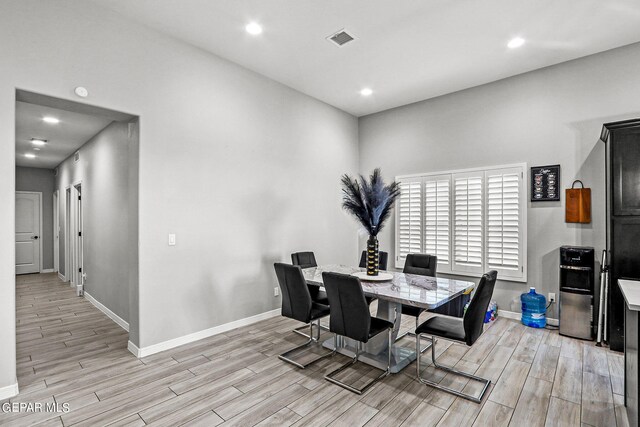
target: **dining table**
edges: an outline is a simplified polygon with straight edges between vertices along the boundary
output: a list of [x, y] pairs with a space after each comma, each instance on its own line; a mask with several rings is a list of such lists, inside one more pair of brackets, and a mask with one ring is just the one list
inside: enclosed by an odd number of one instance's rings
[[[390, 372], [395, 373], [399, 372], [417, 358], [415, 345], [407, 347], [400, 345], [401, 340], [397, 340], [401, 322], [401, 308], [403, 304], [431, 310], [441, 306], [470, 291], [475, 287], [475, 282], [439, 277], [433, 277], [390, 271], [380, 271], [381, 274], [388, 273], [389, 280], [379, 281], [360, 279], [363, 292], [365, 296], [377, 298], [377, 310], [376, 317], [391, 321], [394, 325], [392, 336], [391, 348], [392, 354]], [[374, 367], [387, 370], [388, 341], [387, 334], [379, 334], [360, 346], [359, 360]], [[367, 270], [359, 267], [340, 265], [322, 265], [301, 270], [308, 285], [323, 287], [322, 272], [333, 272], [353, 275]], [[324, 341], [323, 346], [344, 355], [351, 357], [355, 356], [358, 343], [350, 338], [338, 336], [338, 346], [336, 350], [333, 337]]]

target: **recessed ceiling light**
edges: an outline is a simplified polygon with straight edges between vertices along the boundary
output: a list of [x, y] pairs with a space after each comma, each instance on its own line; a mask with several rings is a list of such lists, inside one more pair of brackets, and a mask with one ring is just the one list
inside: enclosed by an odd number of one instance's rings
[[32, 144], [38, 146], [42, 146], [46, 144], [47, 142], [47, 140], [36, 138], [32, 138], [31, 140]]
[[507, 46], [512, 49], [520, 47], [525, 44], [525, 40], [523, 38], [519, 37], [515, 37], [508, 42]]
[[250, 22], [245, 28], [245, 29], [249, 34], [253, 35], [257, 35], [261, 34], [263, 30], [261, 25], [255, 22]]
[[27, 153], [23, 155], [27, 158], [28, 158], [32, 159], [36, 157], [36, 155], [31, 153]]
[[54, 117], [47, 116], [43, 118], [43, 121], [50, 124], [57, 124], [61, 121], [60, 120]]
[[361, 95], [364, 96], [368, 96], [372, 95], [373, 92], [372, 89], [368, 88], [363, 88], [360, 92]]

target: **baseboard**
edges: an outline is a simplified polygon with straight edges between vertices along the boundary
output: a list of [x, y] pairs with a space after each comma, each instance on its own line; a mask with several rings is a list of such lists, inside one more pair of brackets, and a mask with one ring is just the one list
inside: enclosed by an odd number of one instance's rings
[[50, 269], [44, 269], [40, 271], [42, 272], [39, 272], [43, 274], [48, 273], [53, 273], [56, 271], [52, 268]]
[[61, 281], [65, 282], [67, 281], [65, 276], [63, 275], [59, 272], [58, 273], [58, 277]]
[[120, 326], [128, 332], [129, 332], [129, 323], [124, 320], [98, 301], [88, 293], [85, 290], [84, 294], [85, 298], [92, 304], [111, 319]]
[[[509, 318], [510, 319], [521, 320], [522, 313], [509, 311], [498, 309], [498, 316], [501, 317]], [[558, 326], [559, 324], [559, 319], [553, 318], [547, 318], [547, 324], [553, 326]]]
[[139, 348], [133, 343], [130, 341], [128, 341], [127, 349], [138, 358], [144, 357], [142, 355], [141, 357], [141, 352]]
[[273, 310], [249, 317], [241, 319], [211, 328], [166, 341], [146, 347], [139, 348], [129, 340], [128, 347], [129, 351], [140, 358], [144, 357], [186, 344], [193, 342], [219, 334], [241, 327], [250, 325], [257, 322], [275, 317], [281, 314], [281, 308]]
[[13, 397], [18, 395], [19, 393], [19, 389], [17, 379], [15, 383], [8, 386], [2, 387], [0, 387], [0, 401], [2, 401]]

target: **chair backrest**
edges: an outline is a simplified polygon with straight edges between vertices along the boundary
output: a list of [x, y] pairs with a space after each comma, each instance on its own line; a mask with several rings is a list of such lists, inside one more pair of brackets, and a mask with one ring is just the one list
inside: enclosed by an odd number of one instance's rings
[[309, 323], [311, 311], [312, 302], [309, 290], [300, 267], [282, 263], [275, 263], [274, 266], [276, 274], [282, 294], [282, 315], [305, 323]]
[[464, 315], [463, 322], [466, 344], [470, 346], [479, 338], [483, 331], [484, 321], [488, 307], [490, 303], [494, 289], [498, 271], [492, 270], [483, 275]]
[[[387, 270], [388, 253], [384, 251], [379, 251], [379, 270]], [[359, 265], [360, 268], [366, 268], [367, 260], [367, 254], [366, 250], [364, 251], [362, 251], [362, 252]]]
[[425, 254], [408, 254], [406, 258], [403, 273], [435, 277], [437, 270], [437, 256]]
[[299, 266], [302, 268], [317, 267], [317, 263], [313, 252], [298, 252], [291, 254], [292, 264]]
[[364, 296], [361, 285], [360, 280], [356, 277], [344, 274], [329, 272], [323, 272], [323, 280], [329, 302], [330, 310], [330, 331], [339, 335], [345, 336], [361, 342], [367, 342], [370, 329], [371, 319], [369, 308]]

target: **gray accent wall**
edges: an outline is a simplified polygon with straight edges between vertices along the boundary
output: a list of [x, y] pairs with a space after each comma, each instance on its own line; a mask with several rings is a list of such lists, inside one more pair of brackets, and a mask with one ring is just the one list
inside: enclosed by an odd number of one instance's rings
[[53, 203], [54, 183], [54, 171], [49, 169], [22, 167], [15, 167], [16, 191], [25, 191], [38, 192], [42, 193], [42, 232], [41, 241], [43, 252], [43, 256], [41, 269], [45, 270], [54, 268], [54, 251], [55, 237], [53, 219]]
[[[526, 162], [529, 166], [561, 164], [561, 202], [528, 203], [528, 283], [499, 281], [494, 296], [500, 308], [510, 311], [520, 311], [519, 296], [532, 285], [541, 293], [558, 292], [559, 247], [563, 245], [595, 246], [598, 259], [605, 244], [605, 202], [604, 145], [599, 139], [602, 123], [640, 117], [640, 43], [624, 47], [455, 93], [360, 118], [359, 123], [361, 172], [367, 172], [379, 165], [387, 178], [401, 175]], [[569, 188], [576, 178], [592, 189], [592, 224], [568, 224], [564, 222], [565, 206], [564, 188]], [[390, 259], [394, 260], [394, 221], [379, 236], [383, 250], [390, 250]], [[548, 315], [557, 318], [557, 307], [551, 307]]]
[[[321, 263], [358, 262], [356, 224], [340, 210], [340, 174], [358, 171], [358, 123], [355, 117], [242, 67], [144, 27], [91, 2], [64, 0], [49, 2], [26, 0], [2, 3], [0, 17], [0, 55], [0, 196], [9, 203], [0, 205], [0, 339], [4, 349], [0, 354], [0, 387], [15, 383], [14, 202], [14, 137], [15, 87], [140, 116], [139, 181], [139, 289], [134, 290], [139, 300], [139, 314], [129, 313], [130, 329], [139, 321], [139, 333], [129, 335], [135, 346], [144, 347], [280, 308], [280, 297], [272, 296], [277, 285], [272, 262], [289, 260], [292, 251], [314, 250]], [[81, 84], [90, 91], [86, 100], [74, 96], [73, 89]], [[177, 234], [177, 246], [166, 244], [169, 232]]]
[[[91, 139], [79, 149], [80, 159], [76, 162], [73, 156], [69, 157], [58, 166], [58, 174], [56, 178], [56, 187], [63, 196], [62, 207], [66, 206], [66, 189], [80, 181], [82, 185], [83, 234], [83, 271], [87, 276], [85, 283], [85, 291], [98, 301], [125, 321], [129, 323], [129, 289], [136, 284], [130, 282], [129, 272], [132, 259], [137, 265], [137, 239], [130, 232], [129, 221], [137, 222], [137, 211], [132, 211], [129, 207], [130, 202], [137, 207], [137, 200], [130, 196], [132, 189], [130, 174], [137, 175], [137, 163], [131, 161], [129, 152], [137, 150], [137, 139], [129, 137], [128, 123], [113, 122]], [[66, 236], [66, 212], [63, 208], [60, 216], [62, 227], [61, 233]]]

